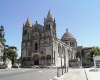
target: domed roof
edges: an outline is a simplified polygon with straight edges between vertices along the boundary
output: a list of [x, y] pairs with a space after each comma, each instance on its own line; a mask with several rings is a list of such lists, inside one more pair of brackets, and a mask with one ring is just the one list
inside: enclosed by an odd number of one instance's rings
[[66, 29], [66, 31], [62, 37], [61, 40], [68, 40], [70, 38], [74, 38], [75, 39], [73, 35], [69, 32], [68, 33], [68, 29]]

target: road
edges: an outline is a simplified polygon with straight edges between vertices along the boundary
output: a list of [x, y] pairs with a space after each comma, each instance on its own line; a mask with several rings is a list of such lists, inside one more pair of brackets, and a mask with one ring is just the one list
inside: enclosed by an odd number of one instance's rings
[[0, 80], [52, 80], [53, 77], [56, 76], [57, 71], [56, 73], [57, 70], [55, 69], [26, 69], [18, 68], [20, 69], [15, 68], [17, 69], [3, 69], [1, 70], [0, 68]]

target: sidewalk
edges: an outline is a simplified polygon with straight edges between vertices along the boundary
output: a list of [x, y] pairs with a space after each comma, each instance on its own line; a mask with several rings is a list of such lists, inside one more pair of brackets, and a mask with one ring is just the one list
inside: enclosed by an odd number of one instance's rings
[[86, 69], [85, 69], [88, 79], [89, 80], [100, 80], [100, 68], [97, 68], [98, 72], [97, 70], [96, 72], [94, 68], [88, 68]]
[[52, 80], [87, 80], [86, 77], [84, 70], [85, 69], [69, 69], [69, 71], [60, 77], [56, 77]]
[[59, 77], [54, 77], [54, 79], [52, 80], [100, 80], [100, 68], [98, 68], [96, 72], [94, 69], [95, 68], [84, 68], [86, 69], [83, 68], [81, 69], [71, 69], [66, 73], [63, 75]]

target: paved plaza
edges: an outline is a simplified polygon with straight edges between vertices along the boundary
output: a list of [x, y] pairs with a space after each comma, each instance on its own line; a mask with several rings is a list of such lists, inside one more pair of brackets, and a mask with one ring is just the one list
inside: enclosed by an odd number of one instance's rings
[[83, 68], [79, 69], [75, 69], [69, 68], [69, 71], [63, 75], [59, 77], [55, 76], [57, 75], [57, 69], [45, 69], [47, 68], [39, 69], [25, 68], [14, 68], [16, 69], [12, 68], [14, 69], [0, 69], [0, 80], [100, 80], [100, 75], [99, 77], [100, 73], [100, 69], [97, 70], [99, 71], [94, 71], [94, 68], [85, 68], [85, 69]]
[[56, 69], [45, 69], [47, 68], [41, 69], [31, 69], [33, 68], [29, 69], [25, 69], [19, 68], [20, 69], [15, 68], [17, 69], [3, 69], [1, 70], [0, 68], [0, 80], [52, 80], [52, 79], [56, 74], [56, 72], [57, 74]]

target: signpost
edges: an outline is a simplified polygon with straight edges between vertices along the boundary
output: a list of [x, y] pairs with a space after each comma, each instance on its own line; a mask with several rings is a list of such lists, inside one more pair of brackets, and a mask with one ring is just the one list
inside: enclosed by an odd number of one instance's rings
[[93, 54], [94, 66], [96, 72], [96, 64], [95, 59], [95, 55]]

